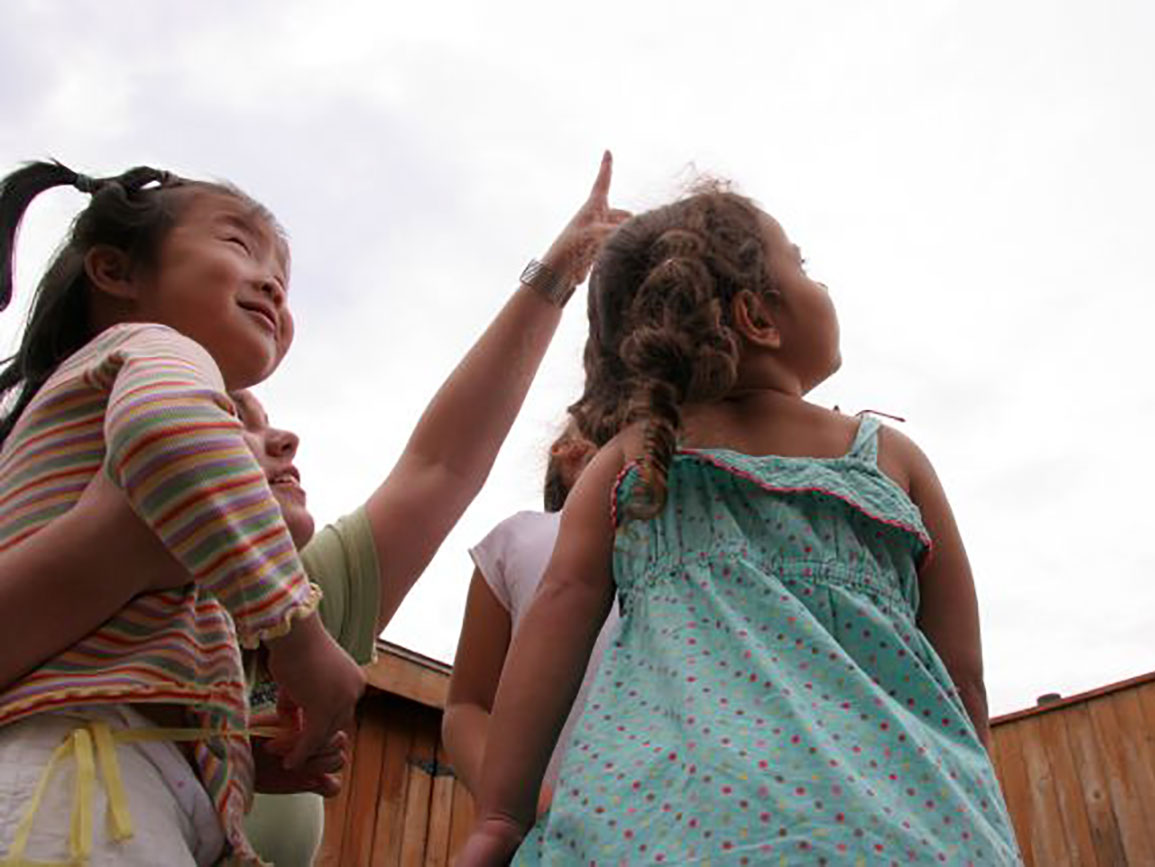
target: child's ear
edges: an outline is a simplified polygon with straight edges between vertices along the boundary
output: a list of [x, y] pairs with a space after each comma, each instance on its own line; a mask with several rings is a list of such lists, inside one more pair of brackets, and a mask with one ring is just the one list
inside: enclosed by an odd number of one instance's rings
[[748, 290], [742, 290], [732, 300], [732, 312], [735, 329], [750, 343], [770, 349], [780, 349], [782, 341], [782, 337], [777, 325], [774, 313], [766, 297]]
[[86, 275], [93, 288], [98, 291], [123, 300], [136, 300], [138, 296], [138, 288], [131, 261], [125, 252], [109, 245], [101, 244], [92, 246], [85, 254], [84, 265]]

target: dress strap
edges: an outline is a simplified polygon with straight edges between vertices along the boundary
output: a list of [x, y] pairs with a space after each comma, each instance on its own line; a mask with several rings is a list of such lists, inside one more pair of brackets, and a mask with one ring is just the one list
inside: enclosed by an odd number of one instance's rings
[[860, 423], [854, 440], [851, 447], [846, 456], [872, 464], [877, 464], [878, 454], [878, 432], [881, 426], [879, 419], [872, 415], [866, 414], [860, 414]]

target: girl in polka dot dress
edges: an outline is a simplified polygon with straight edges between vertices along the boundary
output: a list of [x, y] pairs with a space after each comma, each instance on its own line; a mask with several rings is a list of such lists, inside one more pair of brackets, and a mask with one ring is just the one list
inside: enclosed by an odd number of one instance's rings
[[[631, 422], [601, 449], [569, 497], [547, 576], [514, 641], [497, 695], [479, 797], [478, 822], [459, 863], [465, 867], [507, 863], [552, 865], [1019, 864], [1021, 860], [985, 744], [989, 737], [975, 594], [968, 562], [945, 495], [928, 460], [908, 438], [868, 417], [860, 421], [808, 404], [803, 397], [840, 366], [838, 323], [825, 286], [808, 278], [800, 252], [774, 220], [743, 197], [712, 187], [626, 222], [605, 246], [592, 278], [585, 404], [628, 395]], [[616, 590], [622, 619], [566, 754], [551, 811], [530, 830], [540, 779]]]

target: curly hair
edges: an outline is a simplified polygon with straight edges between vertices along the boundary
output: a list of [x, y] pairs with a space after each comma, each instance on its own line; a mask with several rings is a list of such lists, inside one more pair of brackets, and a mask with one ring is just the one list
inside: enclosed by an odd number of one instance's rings
[[628, 517], [648, 519], [661, 512], [667, 498], [667, 479], [681, 423], [682, 404], [715, 400], [727, 394], [736, 381], [740, 344], [732, 322], [732, 299], [743, 290], [771, 296], [774, 290], [768, 266], [763, 212], [750, 200], [713, 181], [679, 201], [642, 214], [624, 223], [603, 247], [591, 276], [589, 308], [590, 332], [584, 352], [586, 383], [583, 395], [570, 409], [581, 431], [600, 447], [628, 421], [645, 421], [641, 479], [625, 509]]

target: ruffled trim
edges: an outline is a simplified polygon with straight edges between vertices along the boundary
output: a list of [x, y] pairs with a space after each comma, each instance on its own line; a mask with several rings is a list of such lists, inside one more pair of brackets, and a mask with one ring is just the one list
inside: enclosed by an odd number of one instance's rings
[[[786, 458], [778, 456], [751, 456], [725, 450], [678, 449], [673, 457], [695, 460], [746, 480], [773, 494], [816, 493], [837, 499], [874, 521], [910, 533], [924, 546], [923, 557], [928, 556], [933, 547], [933, 541], [923, 525], [917, 507], [901, 489], [875, 466], [848, 456], [827, 459], [811, 458]], [[866, 474], [878, 489], [861, 496], [862, 492], [852, 490], [836, 467]], [[623, 486], [629, 473], [641, 464], [636, 459], [623, 467], [615, 482], [611, 512], [614, 526], [618, 526], [618, 509]], [[782, 477], [782, 481], [771, 481], [764, 476], [765, 467], [759, 467], [763, 472], [741, 466], [746, 460], [772, 465], [775, 475]], [[722, 454], [733, 454], [739, 459], [733, 462], [723, 458]], [[815, 474], [828, 478], [814, 481]]]
[[239, 645], [246, 650], [253, 650], [259, 647], [262, 643], [285, 636], [291, 631], [296, 621], [307, 617], [315, 613], [323, 595], [321, 587], [308, 581], [308, 589], [304, 599], [291, 605], [278, 621], [273, 625], [260, 630], [244, 638], [238, 637]]

